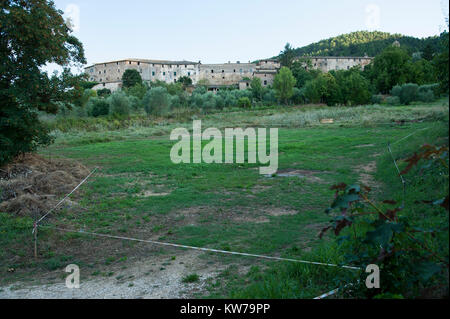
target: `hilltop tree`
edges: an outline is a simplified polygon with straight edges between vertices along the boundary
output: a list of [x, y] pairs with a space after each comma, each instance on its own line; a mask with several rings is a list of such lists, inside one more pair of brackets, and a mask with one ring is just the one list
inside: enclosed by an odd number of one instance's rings
[[287, 104], [288, 100], [292, 97], [293, 93], [293, 89], [296, 83], [296, 80], [292, 74], [291, 70], [286, 67], [282, 67], [279, 73], [275, 77], [273, 87], [275, 90], [276, 97]]
[[[0, 165], [7, 163], [19, 154], [33, 151], [40, 145], [45, 145], [51, 142], [48, 130], [38, 119], [38, 111], [56, 114], [61, 106], [67, 105], [70, 109], [72, 103], [81, 99], [84, 89], [81, 85], [82, 76], [74, 76], [70, 71], [70, 66], [85, 64], [84, 51], [82, 45], [71, 33], [62, 16], [62, 12], [56, 9], [53, 2], [42, 0], [3, 0], [0, 15], [0, 99], [2, 103], [0, 110]], [[63, 67], [64, 71], [59, 75], [55, 74], [51, 77], [41, 69], [49, 63], [55, 63]]]
[[134, 86], [138, 84], [142, 84], [142, 78], [140, 74], [137, 70], [133, 69], [127, 69], [124, 73], [122, 77], [122, 81], [124, 89], [125, 88], [129, 88]]
[[290, 44], [291, 43], [287, 43], [285, 46], [283, 51], [281, 51], [280, 56], [280, 61], [281, 65], [289, 68], [291, 67], [293, 62], [295, 58], [295, 51]]

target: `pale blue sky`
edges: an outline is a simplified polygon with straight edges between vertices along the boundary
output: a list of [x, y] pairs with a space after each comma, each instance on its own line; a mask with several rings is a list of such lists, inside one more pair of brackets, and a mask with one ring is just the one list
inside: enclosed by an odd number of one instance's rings
[[56, 7], [64, 11], [71, 4], [76, 5], [74, 12], [79, 8], [79, 29], [74, 33], [84, 44], [88, 64], [126, 58], [144, 58], [201, 61], [205, 63], [221, 63], [231, 61], [246, 61], [273, 56], [279, 53], [287, 41], [295, 47], [299, 47], [327, 38], [341, 34], [361, 30], [377, 30], [420, 37], [425, 37], [439, 34], [445, 24], [441, 7], [441, 0], [418, 1], [414, 0], [320, 0], [313, 1], [275, 0], [223, 0], [219, 1], [207, 0], [166, 0], [162, 1], [142, 0], [55, 0]]

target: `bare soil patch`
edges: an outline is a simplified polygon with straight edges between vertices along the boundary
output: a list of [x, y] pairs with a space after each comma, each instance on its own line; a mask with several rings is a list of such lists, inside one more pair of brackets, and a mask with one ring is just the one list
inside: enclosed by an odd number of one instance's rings
[[286, 169], [282, 170], [278, 170], [277, 176], [282, 177], [294, 177], [303, 178], [308, 180], [312, 182], [322, 182], [323, 180], [319, 177], [315, 176], [316, 174], [323, 173], [325, 172], [320, 171], [308, 170], [296, 169]]

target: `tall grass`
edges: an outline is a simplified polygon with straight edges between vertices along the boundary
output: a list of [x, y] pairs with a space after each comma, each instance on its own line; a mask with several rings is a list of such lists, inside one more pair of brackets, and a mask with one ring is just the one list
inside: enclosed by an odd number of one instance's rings
[[372, 126], [406, 121], [438, 121], [449, 117], [448, 98], [435, 103], [390, 107], [376, 105], [353, 107], [332, 107], [320, 106], [259, 108], [250, 110], [245, 110], [234, 108], [226, 109], [220, 112], [205, 114], [198, 109], [186, 108], [175, 109], [168, 117], [156, 117], [137, 114], [128, 117], [78, 118], [46, 118], [45, 121], [53, 131], [57, 144], [70, 145], [104, 142], [134, 138], [144, 138], [167, 135], [175, 128], [180, 127], [192, 129], [192, 120], [201, 119], [204, 127], [215, 127], [221, 129], [229, 127], [274, 127], [297, 128], [323, 125], [319, 122], [323, 119], [333, 118], [336, 126]]

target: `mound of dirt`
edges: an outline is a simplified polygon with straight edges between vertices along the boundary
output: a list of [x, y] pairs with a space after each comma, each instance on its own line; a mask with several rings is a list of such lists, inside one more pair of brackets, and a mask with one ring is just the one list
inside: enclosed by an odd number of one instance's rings
[[45, 213], [54, 206], [61, 197], [67, 194], [71, 191], [89, 174], [89, 170], [84, 166], [79, 163], [65, 159], [54, 159], [50, 160], [35, 154], [26, 154], [7, 166], [0, 168], [0, 212], [5, 212], [20, 216], [38, 216]]

